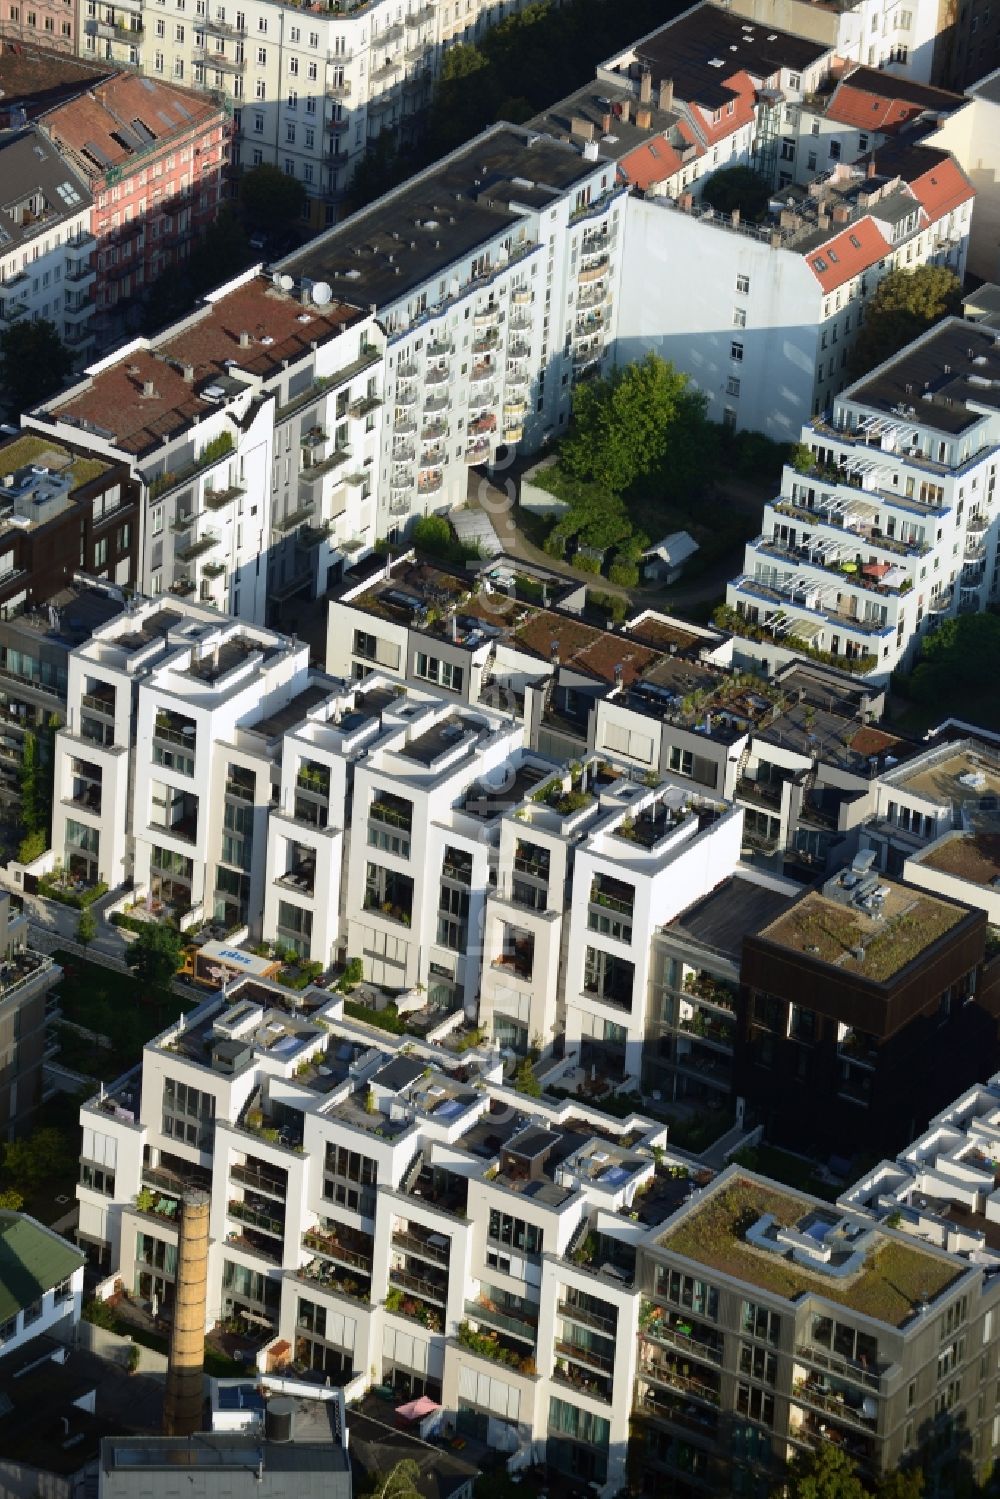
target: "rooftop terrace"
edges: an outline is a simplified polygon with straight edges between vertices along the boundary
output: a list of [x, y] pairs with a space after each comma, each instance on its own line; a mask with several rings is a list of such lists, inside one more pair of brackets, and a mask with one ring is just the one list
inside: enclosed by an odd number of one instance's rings
[[907, 417], [915, 424], [950, 437], [959, 437], [984, 421], [984, 415], [1000, 412], [1000, 348], [993, 330], [956, 317], [939, 324], [888, 362], [844, 391], [838, 401], [859, 404], [888, 414]]
[[962, 1272], [954, 1261], [877, 1231], [860, 1270], [843, 1280], [810, 1270], [786, 1257], [755, 1248], [745, 1234], [764, 1214], [771, 1214], [779, 1226], [790, 1228], [810, 1213], [829, 1213], [829, 1204], [782, 1189], [766, 1179], [739, 1171], [723, 1176], [681, 1212], [658, 1240], [659, 1247], [792, 1302], [808, 1292], [900, 1329], [924, 1306], [937, 1300]]
[[980, 886], [995, 886], [1000, 879], [1000, 833], [972, 832], [949, 837], [928, 849], [920, 858], [920, 864]]
[[889, 780], [902, 791], [924, 798], [942, 807], [964, 811], [972, 822], [981, 819], [995, 820], [1000, 804], [1000, 748], [983, 742], [967, 739], [938, 747], [916, 758], [911, 764], [893, 773]]
[[[0, 481], [28, 466], [46, 468], [60, 475], [69, 475], [71, 491], [91, 482], [107, 471], [111, 465], [102, 459], [77, 455], [61, 444], [43, 436], [27, 433], [0, 447]], [[4, 497], [0, 491], [0, 503]]]
[[883, 878], [878, 887], [884, 894], [879, 915], [869, 915], [856, 905], [841, 904], [819, 891], [811, 891], [759, 934], [769, 942], [875, 982], [886, 983], [968, 915], [963, 908]]
[[48, 404], [46, 414], [112, 440], [124, 451], [137, 455], [148, 454], [213, 410], [211, 388], [235, 389], [234, 379], [242, 372], [265, 380], [312, 353], [312, 344], [323, 343], [366, 315], [356, 307], [335, 301], [323, 308], [310, 304], [307, 308], [294, 296], [278, 290], [269, 279], [257, 275], [216, 301], [202, 304], [184, 329], [145, 348], [131, 351]]

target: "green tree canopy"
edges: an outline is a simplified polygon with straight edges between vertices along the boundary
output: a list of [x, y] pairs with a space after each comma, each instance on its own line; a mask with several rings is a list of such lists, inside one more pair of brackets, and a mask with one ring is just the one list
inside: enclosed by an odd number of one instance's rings
[[451, 527], [446, 519], [440, 515], [432, 514], [417, 520], [413, 527], [412, 536], [413, 545], [419, 550], [435, 556], [444, 557], [452, 550], [454, 543]]
[[148, 921], [127, 950], [127, 961], [142, 989], [151, 997], [161, 1000], [168, 998], [173, 979], [183, 961], [183, 949], [179, 934], [173, 927]]
[[827, 1443], [812, 1453], [800, 1455], [790, 1464], [786, 1479], [773, 1493], [773, 1499], [921, 1499], [924, 1486], [923, 1475], [919, 1469], [897, 1470], [880, 1479], [873, 1490], [868, 1489], [858, 1476], [847, 1453], [842, 1449]]
[[617, 496], [663, 462], [676, 445], [679, 454], [704, 428], [706, 403], [704, 396], [690, 385], [688, 376], [651, 352], [642, 361], [616, 369], [609, 377], [579, 385], [574, 393], [573, 425], [559, 452], [560, 469], [567, 477], [584, 482], [593, 482]]
[[912, 270], [900, 269], [890, 272], [881, 282], [866, 307], [865, 320], [851, 354], [851, 367], [854, 375], [863, 375], [889, 358], [928, 329], [934, 323], [958, 310], [961, 297], [961, 282], [949, 269], [933, 265], [924, 265]]
[[26, 835], [43, 831], [44, 808], [41, 804], [40, 774], [38, 741], [34, 733], [28, 731], [24, 733], [21, 763], [18, 772], [20, 800], [20, 821]]
[[13, 324], [0, 334], [0, 388], [7, 405], [21, 411], [29, 409], [57, 392], [73, 370], [73, 355], [61, 339], [55, 324], [42, 318], [37, 321], [22, 320]]
[[1000, 724], [1000, 682], [991, 666], [1000, 656], [1000, 616], [991, 612], [963, 614], [946, 620], [923, 640], [920, 658], [909, 679], [908, 694], [923, 706], [938, 711], [942, 719], [953, 713], [960, 718], [975, 714], [975, 720], [987, 726]]
[[249, 221], [257, 228], [267, 231], [282, 230], [301, 218], [306, 201], [305, 187], [298, 179], [269, 164], [263, 164], [245, 172], [240, 181], [240, 198]]
[[423, 1499], [419, 1488], [420, 1468], [414, 1459], [401, 1459], [388, 1471], [374, 1473], [365, 1491], [366, 1499]]
[[97, 935], [97, 925], [96, 918], [90, 907], [85, 907], [81, 912], [77, 923], [76, 938], [79, 944], [87, 948]]
[[769, 180], [745, 165], [719, 169], [704, 182], [701, 193], [702, 201], [720, 213], [727, 215], [738, 209], [742, 219], [749, 222], [758, 222], [766, 213], [771, 195], [771, 188]]
[[31, 1186], [63, 1172], [71, 1159], [72, 1153], [67, 1136], [58, 1127], [46, 1126], [25, 1137], [9, 1142], [4, 1148], [3, 1166], [5, 1173], [18, 1188]]

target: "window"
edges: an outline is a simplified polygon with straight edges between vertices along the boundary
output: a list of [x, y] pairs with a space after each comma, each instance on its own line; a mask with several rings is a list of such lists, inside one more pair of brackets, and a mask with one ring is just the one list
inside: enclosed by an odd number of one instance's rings
[[733, 309], [732, 320], [733, 326], [741, 329], [746, 327], [747, 317], [745, 308], [737, 307]]
[[105, 1167], [95, 1165], [85, 1161], [81, 1162], [80, 1181], [81, 1185], [92, 1190], [113, 1198], [115, 1191], [115, 1172]]
[[774, 1397], [771, 1393], [750, 1385], [739, 1385], [737, 1389], [737, 1410], [751, 1419], [769, 1426], [773, 1424], [774, 1414]]
[[659, 1265], [656, 1271], [656, 1293], [669, 1302], [710, 1320], [718, 1320], [718, 1290], [702, 1280]]
[[772, 1352], [756, 1345], [744, 1343], [740, 1345], [739, 1366], [741, 1373], [756, 1380], [773, 1385], [776, 1381], [777, 1367], [777, 1356]]
[[490, 1208], [488, 1224], [488, 1238], [494, 1243], [508, 1247], [519, 1253], [539, 1259], [543, 1251], [543, 1230], [541, 1226], [529, 1223], [497, 1208]]
[[584, 991], [604, 1003], [630, 1011], [633, 997], [634, 963], [602, 950], [588, 947], [585, 954]]
[[464, 683], [464, 668], [418, 651], [415, 661], [415, 675], [457, 693], [462, 691]]
[[733, 376], [728, 376], [727, 383], [726, 392], [728, 396], [739, 397], [740, 393], [740, 381], [739, 377]]
[[204, 1148], [211, 1139], [215, 1110], [215, 1100], [213, 1095], [168, 1077], [164, 1079], [162, 1098], [162, 1133], [167, 1137], [197, 1148]]
[[744, 355], [744, 346], [742, 341], [732, 340], [730, 347], [730, 357], [735, 362], [742, 362]]
[[836, 140], [831, 140], [829, 144], [829, 159], [835, 161], [840, 160], [841, 156], [841, 143]]
[[257, 64], [260, 66], [265, 66], [267, 61], [267, 52], [265, 47], [260, 46], [257, 50]]
[[750, 290], [750, 279], [748, 275], [742, 273], [737, 275], [736, 280], [736, 292], [740, 295], [748, 295]]
[[780, 1341], [781, 1320], [780, 1316], [766, 1307], [756, 1303], [745, 1301], [742, 1310], [742, 1327], [744, 1332], [755, 1338], [776, 1345]]

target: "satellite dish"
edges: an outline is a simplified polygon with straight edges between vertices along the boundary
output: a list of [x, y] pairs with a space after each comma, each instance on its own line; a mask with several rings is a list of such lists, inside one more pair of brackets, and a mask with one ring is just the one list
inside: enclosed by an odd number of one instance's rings
[[321, 306], [326, 306], [331, 300], [333, 295], [331, 286], [325, 282], [321, 281], [313, 284], [311, 295], [315, 304]]
[[282, 273], [277, 279], [277, 283], [281, 289], [286, 292], [291, 291], [294, 287], [294, 278], [286, 273]]

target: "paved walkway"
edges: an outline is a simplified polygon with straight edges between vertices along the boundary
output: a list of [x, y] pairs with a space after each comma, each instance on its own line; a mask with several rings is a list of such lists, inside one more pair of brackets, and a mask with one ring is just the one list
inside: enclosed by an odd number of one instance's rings
[[728, 1152], [735, 1150], [745, 1138], [754, 1132], [746, 1127], [734, 1125], [731, 1129], [721, 1136], [697, 1158], [704, 1164], [715, 1170], [721, 1170], [727, 1163], [726, 1157]]

